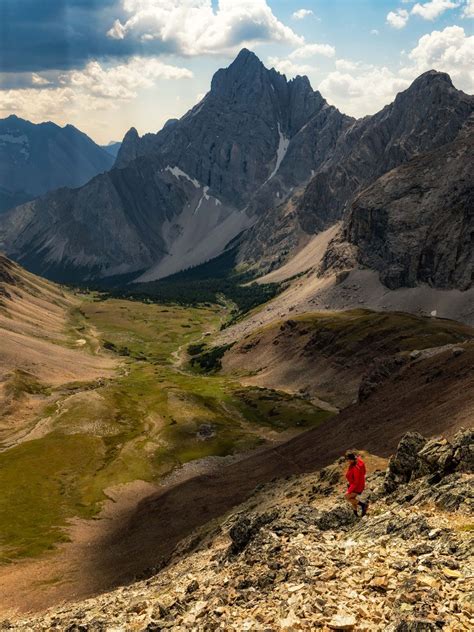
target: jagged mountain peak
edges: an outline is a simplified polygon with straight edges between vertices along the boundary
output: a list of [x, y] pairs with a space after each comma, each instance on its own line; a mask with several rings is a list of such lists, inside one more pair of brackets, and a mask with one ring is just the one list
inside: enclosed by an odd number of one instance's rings
[[135, 139], [139, 139], [140, 137], [136, 128], [135, 127], [131, 127], [126, 133], [122, 142], [134, 140]]
[[137, 157], [139, 153], [139, 145], [141, 138], [136, 128], [132, 126], [126, 133], [123, 139], [119, 150], [117, 156], [115, 164], [116, 167], [121, 167]]
[[244, 47], [238, 54], [230, 66], [235, 66], [237, 67], [247, 65], [263, 65], [263, 64], [257, 55], [252, 51]]
[[312, 90], [312, 87], [308, 77], [305, 75], [296, 75], [296, 76], [288, 81], [289, 85], [297, 86], [303, 89], [308, 89]]
[[214, 75], [211, 82], [211, 94], [220, 96], [224, 98], [235, 98], [244, 97], [248, 89], [252, 89], [259, 84], [265, 83], [270, 84], [269, 74], [270, 72], [255, 54], [244, 48], [228, 67], [219, 69]]
[[214, 74], [211, 85], [211, 94], [229, 98], [247, 98], [247, 90], [263, 93], [271, 91], [280, 97], [289, 91], [314, 94], [308, 77], [299, 75], [289, 80], [274, 68], [267, 68], [255, 53], [244, 48], [227, 68], [220, 69]]

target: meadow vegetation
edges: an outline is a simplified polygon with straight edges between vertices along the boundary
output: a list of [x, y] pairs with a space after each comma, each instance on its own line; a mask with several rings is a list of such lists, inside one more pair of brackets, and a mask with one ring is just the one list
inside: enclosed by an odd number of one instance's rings
[[[22, 397], [25, 392], [44, 399], [44, 405], [29, 431], [37, 431], [33, 438], [0, 445], [0, 563], [7, 563], [17, 558], [40, 554], [68, 537], [66, 527], [72, 517], [92, 518], [99, 512], [108, 487], [125, 484], [138, 479], [153, 482], [187, 461], [213, 456], [225, 456], [255, 448], [272, 435], [323, 422], [329, 415], [301, 398], [263, 389], [244, 388], [234, 378], [206, 372], [203, 367], [187, 365], [187, 349], [201, 351], [229, 314], [229, 307], [212, 304], [196, 306], [148, 303], [114, 298], [100, 299], [97, 294], [83, 295], [81, 306], [72, 308], [69, 325], [72, 346], [79, 335], [85, 340], [84, 353], [114, 355], [120, 362], [115, 377], [84, 382], [67, 383], [54, 388], [42, 384], [25, 372], [15, 372], [8, 386], [12, 397]], [[214, 351], [213, 362], [220, 361]]]

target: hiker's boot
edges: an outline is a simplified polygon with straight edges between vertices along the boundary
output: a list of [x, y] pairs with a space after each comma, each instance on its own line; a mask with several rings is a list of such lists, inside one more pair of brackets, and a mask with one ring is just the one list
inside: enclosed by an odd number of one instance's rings
[[360, 502], [360, 500], [358, 504], [361, 506], [361, 516], [363, 517], [366, 515], [368, 507], [368, 502]]

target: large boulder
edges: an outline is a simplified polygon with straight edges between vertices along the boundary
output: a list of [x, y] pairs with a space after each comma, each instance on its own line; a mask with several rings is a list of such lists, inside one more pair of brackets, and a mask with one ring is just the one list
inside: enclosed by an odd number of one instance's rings
[[452, 441], [452, 443], [454, 450], [454, 459], [456, 463], [456, 470], [463, 472], [474, 472], [474, 429], [461, 429], [455, 436]]
[[356, 518], [352, 509], [347, 505], [337, 505], [332, 509], [321, 514], [316, 520], [316, 526], [322, 530], [328, 530], [337, 529], [351, 525], [356, 522]]
[[418, 453], [421, 463], [420, 462], [421, 470], [424, 472], [426, 468], [431, 472], [438, 472], [443, 475], [453, 471], [456, 466], [456, 462], [454, 458], [455, 450], [452, 444], [445, 438], [437, 438], [428, 441]]
[[414, 471], [419, 465], [419, 459], [418, 452], [426, 445], [426, 440], [422, 435], [417, 432], [408, 432], [402, 437], [397, 448], [396, 454], [390, 458], [384, 483], [384, 489], [385, 493], [390, 493], [396, 490], [399, 485], [408, 483], [411, 479]]

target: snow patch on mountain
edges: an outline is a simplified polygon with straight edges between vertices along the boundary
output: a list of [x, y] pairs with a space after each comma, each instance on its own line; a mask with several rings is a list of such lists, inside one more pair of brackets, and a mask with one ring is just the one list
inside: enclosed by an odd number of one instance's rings
[[181, 177], [184, 178], [190, 182], [197, 188], [201, 186], [199, 182], [194, 178], [192, 178], [177, 166], [171, 167], [169, 164], [165, 169], [165, 171], [168, 171], [177, 178]]
[[203, 201], [206, 200], [206, 201], [210, 199], [210, 196], [208, 195], [209, 187], [205, 186], [201, 197], [195, 209], [193, 214], [197, 213], [201, 206]]
[[270, 175], [265, 182], [265, 184], [269, 181], [275, 176], [278, 171], [283, 160], [287, 152], [290, 143], [290, 139], [283, 134], [281, 130], [280, 124], [278, 122], [279, 145], [277, 150], [276, 159], [276, 163], [274, 169]]

